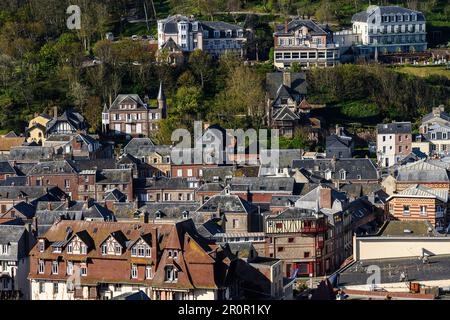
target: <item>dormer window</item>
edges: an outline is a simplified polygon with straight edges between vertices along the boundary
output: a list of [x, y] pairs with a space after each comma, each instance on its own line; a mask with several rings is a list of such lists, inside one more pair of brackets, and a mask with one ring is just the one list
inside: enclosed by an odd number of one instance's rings
[[59, 246], [55, 246], [57, 247], [53, 247], [53, 253], [61, 253], [62, 252], [62, 248]]
[[71, 254], [72, 252], [73, 254], [73, 247], [71, 243], [67, 245], [67, 253]]
[[39, 250], [40, 252], [44, 252], [45, 250], [45, 241], [43, 240], [39, 240]]
[[167, 266], [166, 268], [165, 277], [165, 281], [177, 281], [178, 279], [178, 272], [175, 268], [174, 266]]
[[106, 255], [107, 253], [107, 245], [105, 242], [103, 245], [102, 243], [101, 249], [102, 255]]
[[346, 173], [343, 169], [341, 172], [340, 170], [340, 180], [346, 180]]
[[178, 258], [178, 252], [179, 251], [175, 250], [173, 252], [173, 258], [176, 259]]
[[120, 255], [122, 252], [122, 247], [120, 246], [121, 245], [116, 243], [115, 247], [115, 251], [116, 255]]
[[183, 211], [183, 217], [184, 219], [188, 219], [189, 215], [189, 211], [185, 211], [187, 210]]
[[87, 246], [85, 244], [81, 244], [80, 250], [81, 254], [87, 254]]
[[219, 38], [220, 36], [220, 31], [215, 30], [214, 32], [214, 36], [215, 38]]

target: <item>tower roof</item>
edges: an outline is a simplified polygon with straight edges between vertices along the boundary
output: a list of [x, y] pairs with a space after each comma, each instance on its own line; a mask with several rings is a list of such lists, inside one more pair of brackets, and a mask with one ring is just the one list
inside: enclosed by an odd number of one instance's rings
[[164, 100], [166, 99], [163, 89], [162, 81], [161, 80], [160, 85], [159, 92], [157, 98], [157, 100]]

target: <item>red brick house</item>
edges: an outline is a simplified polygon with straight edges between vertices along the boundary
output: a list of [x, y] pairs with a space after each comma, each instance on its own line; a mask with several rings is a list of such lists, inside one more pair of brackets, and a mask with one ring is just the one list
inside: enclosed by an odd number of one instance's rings
[[30, 252], [30, 262], [31, 298], [35, 300], [86, 299], [109, 299], [125, 293], [142, 290], [153, 300], [181, 300], [222, 299], [227, 298], [228, 290], [224, 283], [227, 276], [227, 271], [230, 261], [224, 254], [223, 250], [198, 235], [191, 219], [174, 224], [151, 224], [135, 222], [107, 222], [61, 221], [53, 225], [43, 237], [39, 237], [36, 245]]

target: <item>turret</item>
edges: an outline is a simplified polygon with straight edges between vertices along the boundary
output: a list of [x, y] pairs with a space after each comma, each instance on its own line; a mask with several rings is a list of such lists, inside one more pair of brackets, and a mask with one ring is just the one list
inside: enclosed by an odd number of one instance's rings
[[160, 82], [160, 86], [159, 91], [157, 98], [158, 108], [161, 109], [161, 116], [163, 119], [167, 117], [167, 112], [166, 97], [164, 93], [163, 86], [162, 82]]
[[107, 133], [109, 129], [109, 111], [106, 103], [105, 103], [103, 108], [102, 115], [102, 129], [103, 133]]

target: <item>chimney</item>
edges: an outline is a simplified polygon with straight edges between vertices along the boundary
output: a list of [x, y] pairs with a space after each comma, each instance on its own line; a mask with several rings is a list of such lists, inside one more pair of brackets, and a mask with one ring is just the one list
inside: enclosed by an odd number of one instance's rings
[[342, 134], [342, 127], [340, 127], [337, 123], [335, 128], [336, 130], [336, 134], [337, 136], [341, 136]]
[[330, 188], [322, 187], [320, 189], [320, 207], [322, 208], [331, 209], [332, 207], [332, 203], [331, 190]]
[[33, 217], [32, 220], [32, 230], [35, 235], [37, 234], [38, 226], [37, 217]]
[[291, 73], [288, 71], [284, 71], [283, 74], [283, 85], [284, 85], [290, 88], [291, 86]]
[[54, 118], [57, 118], [58, 116], [58, 107], [56, 106], [54, 106], [53, 109]]
[[285, 19], [284, 30], [285, 33], [289, 32], [288, 31], [288, 21], [289, 20]]
[[69, 196], [68, 195], [65, 199], [66, 210], [67, 209], [71, 208], [70, 207], [71, 197]]

